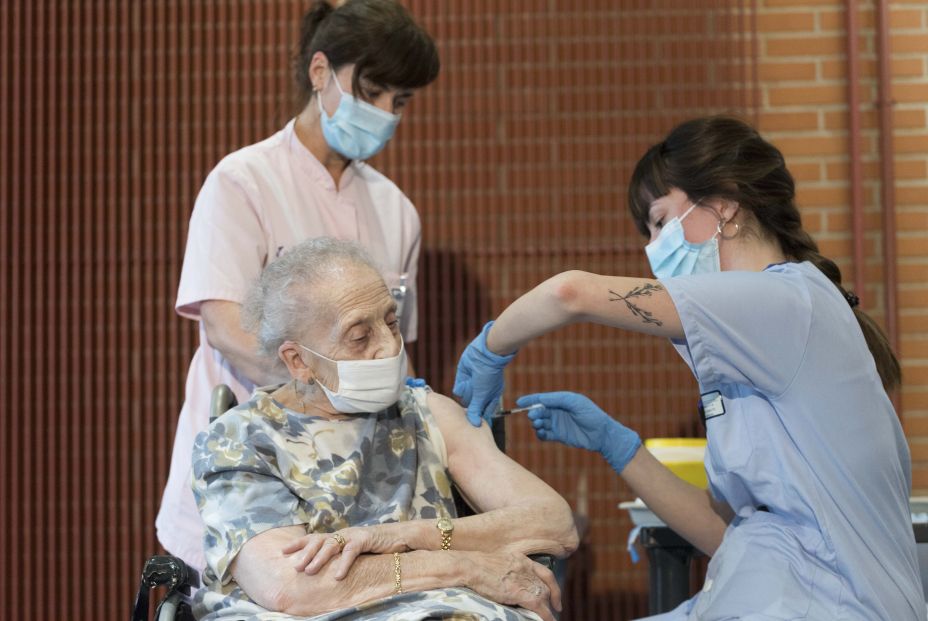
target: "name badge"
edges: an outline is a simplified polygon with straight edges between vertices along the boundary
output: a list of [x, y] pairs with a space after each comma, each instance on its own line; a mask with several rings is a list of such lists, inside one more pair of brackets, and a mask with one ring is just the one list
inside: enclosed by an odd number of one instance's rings
[[720, 391], [711, 391], [706, 393], [701, 394], [701, 400], [704, 419], [706, 420], [726, 414], [724, 403]]
[[402, 319], [404, 310], [407, 293], [407, 273], [400, 274], [399, 285], [390, 289], [390, 293], [394, 298], [397, 304], [396, 315], [398, 320]]

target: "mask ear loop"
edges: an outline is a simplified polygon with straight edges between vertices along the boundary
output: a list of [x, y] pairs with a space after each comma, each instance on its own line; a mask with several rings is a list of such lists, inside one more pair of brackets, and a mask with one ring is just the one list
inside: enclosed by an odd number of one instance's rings
[[[334, 67], [329, 63], [330, 74], [330, 78], [335, 83], [341, 97], [345, 95], [344, 91], [340, 85]], [[322, 97], [322, 92], [325, 87], [324, 86], [314, 91], [316, 96], [319, 110], [321, 115], [323, 115], [328, 118], [329, 115], [325, 112], [321, 99]], [[328, 79], [325, 84], [328, 85]]]
[[698, 206], [699, 202], [698, 199], [695, 203], [691, 201], [691, 207], [679, 217], [679, 221], [682, 223], [683, 220]]

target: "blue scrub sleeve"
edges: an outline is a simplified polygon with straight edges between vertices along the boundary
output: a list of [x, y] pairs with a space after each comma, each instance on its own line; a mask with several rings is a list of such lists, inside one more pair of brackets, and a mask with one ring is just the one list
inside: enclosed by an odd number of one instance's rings
[[673, 300], [680, 318], [696, 375], [704, 391], [726, 383], [746, 384], [771, 397], [776, 397], [786, 391], [801, 365], [809, 335], [812, 309], [808, 287], [798, 271], [768, 271], [759, 272], [735, 271], [670, 278], [661, 281]]

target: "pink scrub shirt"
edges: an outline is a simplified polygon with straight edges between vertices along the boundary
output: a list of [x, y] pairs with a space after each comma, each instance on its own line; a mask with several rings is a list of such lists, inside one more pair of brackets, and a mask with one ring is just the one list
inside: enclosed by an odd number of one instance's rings
[[[329, 172], [296, 137], [292, 119], [283, 129], [267, 139], [226, 156], [208, 176], [196, 200], [189, 227], [187, 244], [175, 310], [182, 316], [200, 321], [199, 305], [209, 299], [242, 303], [249, 287], [265, 266], [288, 248], [308, 238], [325, 236], [358, 241], [378, 263], [389, 288], [397, 287], [405, 274], [406, 293], [403, 306], [402, 330], [406, 344], [416, 340], [417, 326], [415, 285], [421, 230], [418, 215], [410, 200], [389, 179], [364, 162], [352, 162], [344, 172], [337, 188]], [[186, 397], [177, 426], [169, 477], [156, 521], [158, 539], [167, 550], [200, 570], [205, 567], [203, 544], [204, 529], [192, 493], [191, 457], [194, 438], [208, 426], [210, 393], [215, 384], [228, 383], [241, 403], [249, 398], [254, 385], [231, 365], [219, 351], [210, 347], [202, 320], [199, 325], [200, 344], [190, 364], [186, 385]]]

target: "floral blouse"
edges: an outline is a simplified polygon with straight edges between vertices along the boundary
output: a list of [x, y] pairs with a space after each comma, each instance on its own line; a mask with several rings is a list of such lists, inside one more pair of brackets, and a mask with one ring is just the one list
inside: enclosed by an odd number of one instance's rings
[[[269, 529], [300, 524], [309, 532], [325, 533], [348, 527], [455, 515], [444, 440], [426, 403], [426, 389], [404, 389], [397, 404], [383, 411], [336, 421], [304, 415], [282, 406], [270, 396], [277, 386], [257, 389], [252, 400], [220, 416], [196, 439], [193, 456], [194, 494], [206, 527], [205, 544], [207, 567], [204, 576], [205, 587], [195, 597], [195, 614], [199, 619], [259, 619], [264, 621], [297, 618], [269, 611], [252, 601], [231, 577], [230, 565], [247, 540]], [[368, 619], [387, 621], [430, 619], [536, 619], [534, 613], [503, 607], [461, 587], [402, 594], [315, 617], [317, 621]]]

